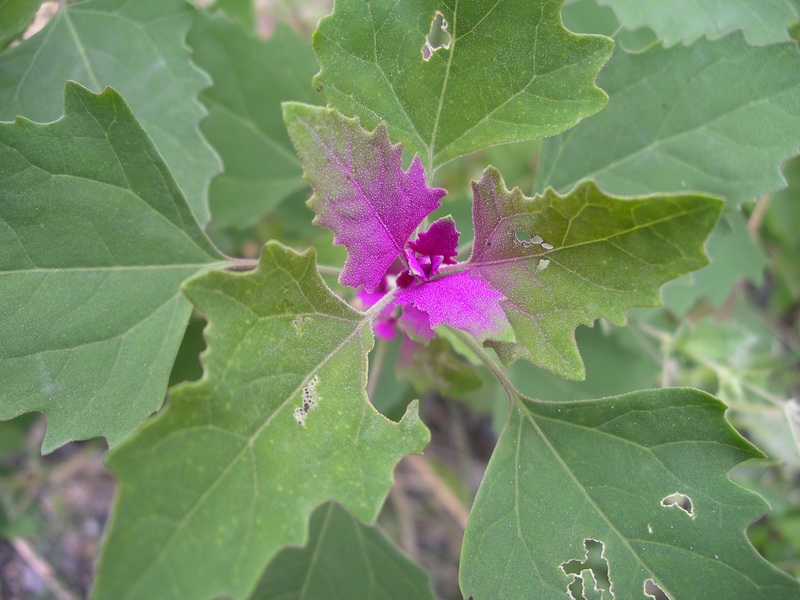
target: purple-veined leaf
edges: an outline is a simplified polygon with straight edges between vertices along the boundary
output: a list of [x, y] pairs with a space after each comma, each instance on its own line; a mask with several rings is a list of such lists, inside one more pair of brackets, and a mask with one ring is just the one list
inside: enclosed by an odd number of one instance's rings
[[335, 242], [346, 247], [348, 256], [339, 280], [343, 284], [372, 291], [379, 286], [387, 269], [403, 252], [408, 239], [426, 216], [439, 207], [444, 190], [426, 186], [422, 164], [415, 158], [406, 172], [402, 169], [400, 145], [391, 145], [385, 126], [381, 125], [372, 133], [361, 128], [357, 119], [349, 119], [330, 109], [295, 103], [284, 103], [284, 120], [304, 168], [304, 175], [315, 191], [308, 204], [316, 214], [315, 223], [334, 232]]
[[552, 190], [527, 199], [518, 188], [508, 191], [498, 171], [489, 167], [479, 182], [473, 182], [475, 239], [473, 253], [467, 264], [471, 273], [505, 296], [502, 305], [514, 330], [515, 342], [490, 342], [506, 365], [523, 358], [566, 379], [583, 379], [584, 370], [574, 338], [574, 330], [580, 324], [591, 325], [599, 316], [621, 325], [628, 309], [638, 306], [656, 306], [660, 301], [659, 289], [662, 283], [707, 264], [703, 243], [717, 219], [722, 203], [710, 197], [693, 195], [616, 198], [604, 194], [591, 182], [584, 182], [562, 197]]

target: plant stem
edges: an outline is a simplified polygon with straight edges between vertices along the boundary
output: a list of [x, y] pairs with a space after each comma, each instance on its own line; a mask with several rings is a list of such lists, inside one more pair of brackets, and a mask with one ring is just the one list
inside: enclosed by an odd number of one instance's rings
[[483, 347], [474, 337], [463, 331], [453, 328], [452, 330], [455, 336], [463, 342], [474, 353], [496, 378], [500, 383], [506, 392], [512, 404], [523, 396], [515, 387], [501, 367], [497, 364]]
[[369, 377], [366, 391], [368, 398], [372, 401], [388, 351], [388, 344], [386, 340], [380, 339], [377, 342], [374, 363], [369, 370]]

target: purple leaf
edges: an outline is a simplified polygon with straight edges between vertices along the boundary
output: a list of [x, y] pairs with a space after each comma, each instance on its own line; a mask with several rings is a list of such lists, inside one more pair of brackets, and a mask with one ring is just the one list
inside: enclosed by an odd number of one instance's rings
[[454, 258], [457, 254], [457, 248], [460, 234], [456, 228], [453, 220], [449, 216], [434, 222], [427, 231], [421, 233], [415, 241], [409, 242], [408, 246], [421, 255], [438, 256], [442, 256], [444, 264], [456, 264]]
[[511, 327], [499, 302], [505, 298], [501, 293], [494, 290], [483, 281], [472, 276], [467, 272], [458, 272], [445, 275], [433, 280], [398, 290], [395, 297], [395, 303], [404, 306], [404, 318], [408, 305], [427, 314], [431, 328], [444, 324], [466, 331], [481, 341], [494, 337], [499, 337]]
[[428, 314], [416, 308], [412, 304], [408, 304], [403, 307], [403, 311], [399, 321], [400, 324], [409, 336], [415, 339], [420, 339], [429, 342], [434, 338], [435, 333], [431, 327]]
[[339, 282], [354, 287], [363, 286], [369, 292], [379, 287], [384, 274], [399, 255], [405, 259], [404, 249], [409, 238], [426, 216], [439, 207], [439, 200], [447, 192], [426, 186], [423, 168], [418, 158], [414, 159], [406, 172], [402, 171], [401, 146], [391, 144], [385, 126], [381, 125], [373, 133], [364, 130], [356, 119], [349, 119], [330, 109], [286, 102], [283, 106], [285, 123], [304, 168], [304, 175], [313, 186], [314, 194], [308, 204], [316, 214], [315, 223], [333, 231], [335, 243], [346, 246], [348, 255]]

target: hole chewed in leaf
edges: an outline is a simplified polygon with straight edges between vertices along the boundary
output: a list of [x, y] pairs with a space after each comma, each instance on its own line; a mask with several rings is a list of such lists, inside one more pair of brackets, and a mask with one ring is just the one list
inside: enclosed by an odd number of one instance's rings
[[655, 600], [670, 600], [669, 596], [651, 579], [647, 579], [644, 584], [644, 592], [646, 596]]
[[451, 41], [451, 36], [447, 30], [448, 24], [440, 11], [436, 11], [431, 24], [430, 30], [422, 47], [421, 51], [423, 59], [427, 61], [431, 58], [436, 51], [442, 48], [449, 49]]
[[684, 494], [676, 492], [667, 496], [661, 500], [661, 505], [665, 507], [677, 507], [693, 519], [695, 518], [695, 514], [692, 502], [690, 498]]
[[567, 597], [573, 600], [586, 600], [588, 593], [593, 591], [592, 598], [598, 593], [604, 599], [614, 599], [614, 595], [609, 574], [609, 566], [604, 554], [604, 543], [587, 537], [584, 541], [586, 551], [584, 560], [574, 559], [562, 563], [560, 567], [564, 573], [570, 577], [567, 589]]

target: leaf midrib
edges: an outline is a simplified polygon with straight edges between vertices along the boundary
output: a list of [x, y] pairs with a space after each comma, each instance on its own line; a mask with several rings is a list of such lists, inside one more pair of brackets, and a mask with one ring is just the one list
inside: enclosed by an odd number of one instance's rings
[[[300, 383], [295, 389], [291, 391], [259, 428], [251, 435], [246, 437], [241, 449], [231, 460], [229, 465], [224, 469], [220, 473], [187, 511], [182, 519], [176, 523], [173, 531], [163, 543], [158, 553], [153, 555], [147, 568], [141, 571], [137, 580], [127, 591], [122, 600], [130, 598], [133, 593], [144, 584], [146, 577], [159, 562], [176, 538], [184, 529], [187, 523], [202, 505], [207, 497], [218, 487], [246, 453], [251, 450], [255, 442], [271, 423], [274, 419], [308, 383], [313, 376], [317, 373], [344, 348], [361, 334], [365, 326], [369, 326], [372, 316], [362, 312], [364, 316], [356, 322], [353, 331], [318, 363]], [[316, 313], [327, 317], [326, 313]]]

